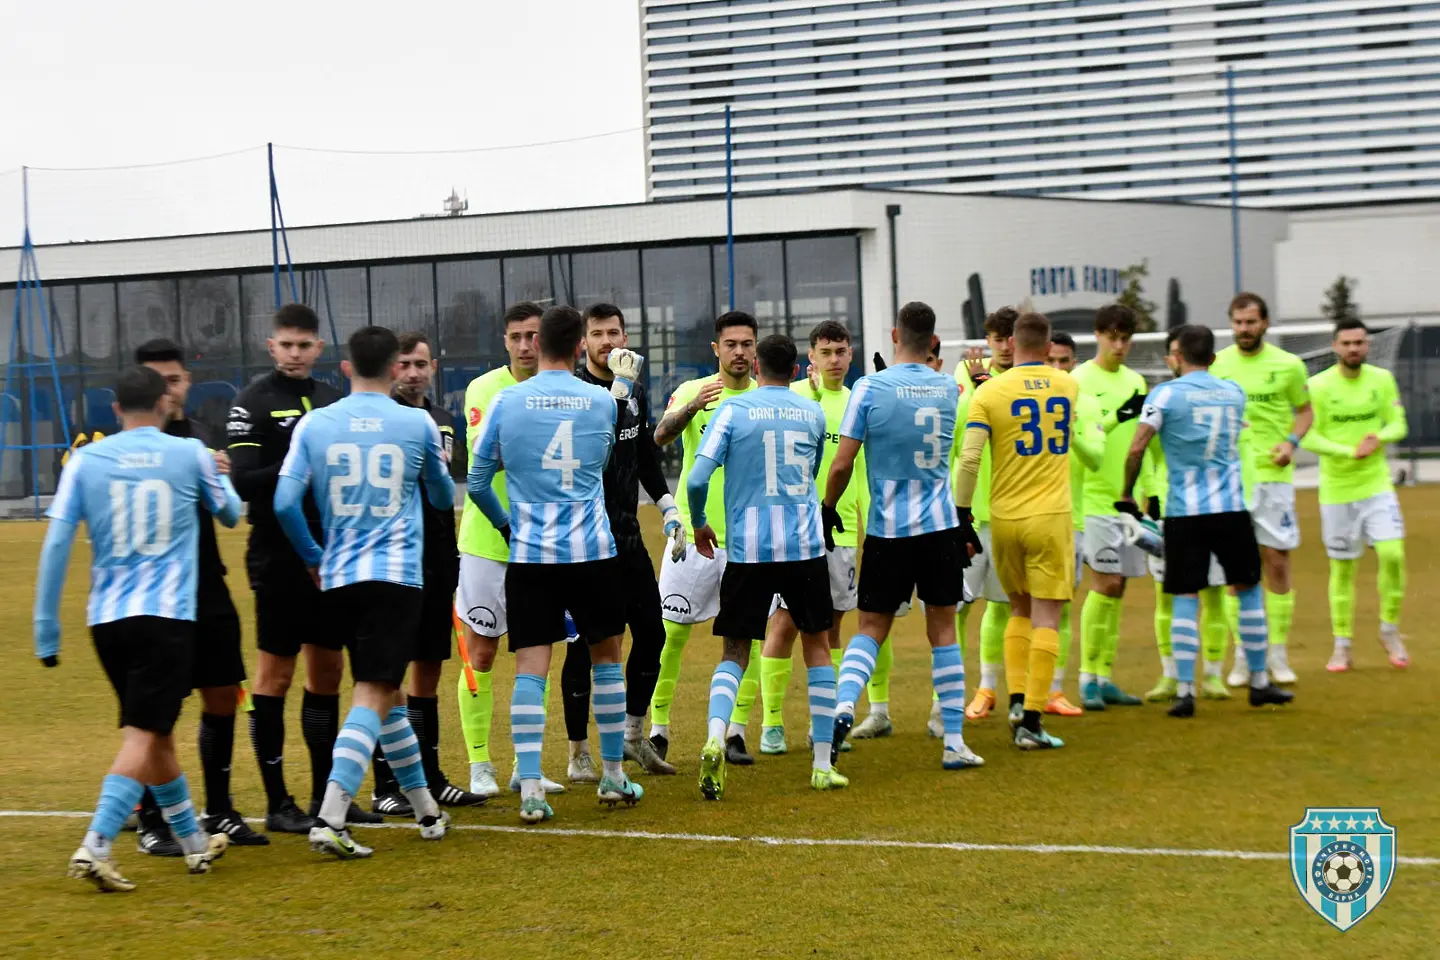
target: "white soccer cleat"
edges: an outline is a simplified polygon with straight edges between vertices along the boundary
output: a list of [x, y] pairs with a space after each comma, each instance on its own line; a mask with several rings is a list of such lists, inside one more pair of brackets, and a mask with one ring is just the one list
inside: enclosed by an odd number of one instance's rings
[[1286, 645], [1269, 645], [1267, 653], [1267, 665], [1273, 681], [1278, 684], [1294, 684], [1297, 678], [1295, 673], [1288, 663], [1288, 653]]
[[321, 825], [311, 828], [308, 838], [311, 849], [316, 852], [331, 854], [343, 860], [367, 858], [373, 855], [373, 850], [354, 841], [348, 829], [336, 830], [322, 821]]
[[204, 874], [209, 872], [212, 864], [223, 856], [230, 843], [230, 837], [222, 832], [208, 836], [206, 849], [198, 853], [186, 854], [184, 858], [188, 872], [192, 874]]
[[[543, 792], [547, 794], [553, 794], [564, 793], [567, 789], [564, 785], [550, 779], [542, 774], [541, 781]], [[517, 794], [521, 792], [521, 783], [518, 771], [518, 764], [512, 766], [512, 772], [509, 784], [509, 791]]]
[[1326, 665], [1327, 671], [1333, 673], [1346, 672], [1351, 669], [1351, 662], [1350, 647], [1346, 645], [1337, 645], [1333, 649], [1332, 654]]
[[871, 712], [850, 732], [850, 737], [854, 739], [871, 739], [891, 736], [893, 732], [893, 726], [889, 716]]
[[575, 783], [598, 783], [600, 778], [591, 755], [588, 751], [575, 755], [570, 758], [567, 771], [568, 779]]
[[932, 701], [932, 707], [927, 722], [927, 731], [929, 736], [933, 738], [941, 738], [944, 734], [944, 727], [940, 705], [938, 701]]
[[470, 767], [470, 792], [488, 799], [498, 796], [501, 792], [498, 783], [495, 769], [492, 763], [488, 761], [482, 762], [471, 762]]
[[1244, 653], [1237, 649], [1234, 663], [1226, 680], [1227, 686], [1234, 688], [1248, 687], [1250, 682], [1250, 674]]
[[1380, 642], [1386, 651], [1390, 664], [1399, 669], [1407, 668], [1409, 664], [1408, 652], [1397, 627], [1389, 624], [1382, 624], [1379, 636]]
[[97, 858], [88, 848], [82, 845], [71, 857], [67, 870], [67, 877], [75, 879], [88, 879], [102, 892], [132, 892], [135, 888], [135, 883], [122, 876], [111, 858]]
[[418, 822], [420, 837], [424, 840], [429, 840], [433, 841], [442, 839], [446, 835], [451, 819], [447, 813], [442, 811], [436, 816], [428, 816], [421, 818]]
[[943, 752], [942, 759], [942, 768], [948, 770], [966, 769], [983, 766], [985, 762], [983, 758], [975, 754], [963, 741], [958, 748], [952, 749], [947, 747]]

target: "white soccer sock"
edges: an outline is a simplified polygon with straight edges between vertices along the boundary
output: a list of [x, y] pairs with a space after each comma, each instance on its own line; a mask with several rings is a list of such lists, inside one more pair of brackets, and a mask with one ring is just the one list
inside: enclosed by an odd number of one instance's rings
[[112, 849], [112, 841], [93, 831], [87, 831], [82, 845], [97, 859], [105, 859], [109, 857]]
[[1000, 664], [982, 664], [981, 669], [981, 687], [993, 691], [997, 689], [1000, 668]]
[[852, 701], [837, 701], [836, 708], [836, 716], [847, 714], [853, 717], [855, 710], [855, 703]]
[[1052, 679], [1051, 692], [1052, 694], [1061, 692], [1063, 688], [1064, 672], [1063, 668], [1056, 666]]
[[525, 779], [520, 781], [522, 802], [529, 799], [535, 798], [544, 799], [543, 781], [539, 779]]
[[324, 798], [319, 813], [320, 818], [335, 830], [344, 830], [346, 823], [346, 816], [353, 798], [348, 794], [334, 781], [328, 781]]
[[582, 754], [589, 754], [588, 741], [569, 741], [569, 753], [571, 760]]
[[943, 739], [944, 746], [946, 750], [959, 750], [965, 747], [965, 743], [962, 733], [945, 733]]
[[402, 791], [410, 802], [417, 822], [426, 816], [439, 817], [439, 808], [427, 786], [416, 788]]
[[737, 723], [732, 722], [728, 724], [725, 735], [727, 739], [733, 736], [738, 736], [743, 739], [746, 734], [746, 727]]
[[644, 716], [634, 716], [627, 714], [625, 718], [625, 724], [624, 739], [627, 741], [639, 741], [642, 737]]
[[1351, 645], [1351, 637], [1337, 636], [1334, 639], [1334, 645], [1337, 649], [1340, 648], [1348, 649]]
[[603, 776], [620, 782], [624, 782], [626, 778], [622, 768], [623, 761], [618, 760], [614, 761], [602, 759]]
[[1174, 656], [1164, 656], [1162, 659], [1162, 670], [1164, 678], [1173, 679], [1178, 679], [1178, 672]]
[[1221, 676], [1223, 669], [1223, 661], [1217, 661], [1205, 660], [1203, 663], [1203, 672], [1206, 677], [1217, 677]]
[[202, 830], [197, 831], [184, 837], [175, 837], [185, 855], [204, 853], [208, 846], [208, 834]]
[[1182, 697], [1193, 696], [1195, 692], [1195, 686], [1193, 682], [1179, 682], [1177, 685], [1177, 696]]
[[669, 724], [652, 724], [650, 731], [650, 738], [661, 737], [669, 738]]
[[1091, 683], [1096, 682], [1097, 678], [1095, 674], [1082, 671], [1079, 676], [1082, 689], [1087, 685]]
[[888, 718], [888, 702], [871, 702], [869, 715], [880, 717]]
[[1250, 674], [1249, 687], [1256, 689], [1263, 689], [1270, 685], [1268, 670], [1253, 671]]
[[708, 725], [708, 738], [724, 741], [727, 724], [725, 720], [718, 718], [710, 718]]
[[813, 769], [818, 770], [829, 770], [831, 766], [830, 755], [831, 757], [832, 745], [829, 743], [820, 743], [818, 742], [813, 744]]

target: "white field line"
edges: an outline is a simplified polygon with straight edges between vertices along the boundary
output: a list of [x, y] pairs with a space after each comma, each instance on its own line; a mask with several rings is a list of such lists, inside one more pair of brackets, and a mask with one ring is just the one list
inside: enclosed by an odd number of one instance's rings
[[[1113, 856], [1225, 859], [1264, 861], [1285, 861], [1290, 856], [1284, 852], [1170, 848], [1143, 848], [1105, 845], [1034, 844], [1009, 844], [913, 841], [870, 839], [746, 836], [688, 833], [468, 824], [452, 824], [450, 829], [456, 830], [528, 835], [725, 844], [752, 844], [768, 846], [881, 848], [887, 849], [1045, 854], [1075, 854]], [[0, 811], [0, 818], [56, 818], [89, 819], [93, 813], [78, 811]], [[1440, 857], [1400, 857], [1396, 861], [1407, 866], [1440, 866]], [[357, 825], [363, 828], [414, 829], [416, 825], [407, 823], [387, 823], [378, 825]], [[246, 818], [250, 823], [263, 823], [263, 818]]]

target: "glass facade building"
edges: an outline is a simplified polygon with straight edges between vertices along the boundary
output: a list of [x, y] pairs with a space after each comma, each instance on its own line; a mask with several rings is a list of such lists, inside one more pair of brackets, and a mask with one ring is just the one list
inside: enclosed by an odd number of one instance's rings
[[[1440, 3], [1292, 0], [1225, 2], [1074, 0], [1043, 2], [764, 0], [644, 0], [641, 13], [648, 192], [652, 200], [720, 195], [725, 185], [724, 106], [732, 107], [734, 188], [742, 194], [857, 186], [1106, 199], [1229, 203], [1231, 137], [1236, 148], [1239, 202], [1251, 207], [1300, 207], [1440, 198]], [[1227, 92], [1226, 69], [1234, 69], [1233, 130]]]

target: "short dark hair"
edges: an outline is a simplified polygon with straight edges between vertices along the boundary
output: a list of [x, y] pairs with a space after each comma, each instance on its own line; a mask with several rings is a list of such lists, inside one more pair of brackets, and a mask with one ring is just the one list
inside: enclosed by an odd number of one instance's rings
[[1195, 366], [1208, 367], [1214, 362], [1214, 350], [1215, 340], [1213, 332], [1208, 327], [1197, 324], [1185, 324], [1175, 329], [1175, 341], [1178, 342], [1181, 354], [1185, 362]]
[[183, 354], [178, 344], [168, 338], [158, 338], [147, 341], [135, 349], [135, 363], [142, 365], [154, 362], [177, 362], [184, 366]]
[[754, 316], [744, 311], [728, 311], [720, 315], [715, 322], [715, 333], [717, 340], [722, 332], [729, 327], [742, 326], [749, 327], [753, 333], [758, 334], [758, 324]]
[[1028, 312], [1017, 317], [1013, 325], [1012, 333], [1017, 347], [1030, 350], [1039, 349], [1050, 342], [1051, 324], [1047, 317], [1037, 312]]
[[388, 366], [394, 362], [400, 351], [399, 342], [393, 331], [381, 326], [366, 326], [355, 331], [348, 339], [348, 352], [354, 375], [368, 379], [379, 378]]
[[279, 308], [273, 316], [272, 329], [295, 329], [318, 335], [320, 328], [319, 318], [313, 309], [306, 305], [298, 303], [289, 303]]
[[902, 306], [898, 315], [896, 324], [902, 344], [911, 349], [929, 351], [934, 334], [936, 319], [935, 312], [929, 305], [919, 301], [911, 301]]
[[542, 357], [551, 360], [573, 360], [584, 333], [584, 322], [579, 311], [569, 305], [554, 305], [545, 310], [541, 317], [538, 344]]
[[591, 320], [617, 319], [623, 331], [625, 325], [624, 313], [616, 306], [609, 303], [602, 302], [590, 305], [585, 310], [583, 316], [586, 331]]
[[788, 379], [794, 374], [797, 355], [797, 349], [793, 339], [783, 334], [771, 334], [762, 339], [757, 346], [756, 354], [760, 372], [764, 376], [776, 379]]
[[1097, 310], [1094, 323], [1094, 327], [1096, 334], [1111, 332], [1133, 335], [1138, 327], [1134, 311], [1129, 307], [1119, 303], [1111, 303]]
[[809, 341], [811, 348], [815, 348], [822, 339], [837, 343], [848, 343], [852, 340], [848, 329], [842, 324], [834, 320], [825, 320], [817, 324], [811, 331], [809, 335]]
[[1227, 317], [1232, 315], [1236, 310], [1252, 306], [1258, 307], [1261, 319], [1268, 321], [1268, 306], [1263, 298], [1253, 292], [1240, 292], [1233, 297], [1228, 308]]
[[167, 393], [168, 387], [163, 377], [151, 368], [137, 365], [122, 371], [117, 379], [115, 387], [115, 401], [122, 412], [141, 412], [154, 410], [163, 396]]
[[1005, 306], [987, 316], [985, 322], [985, 329], [988, 334], [993, 334], [1007, 338], [1014, 335], [1014, 326], [1020, 315], [1013, 307]]
[[1371, 332], [1366, 324], [1357, 317], [1347, 317], [1336, 322], [1332, 339], [1344, 331], [1357, 329], [1362, 330], [1368, 334]]
[[408, 331], [398, 335], [398, 354], [407, 354], [412, 353], [422, 344], [428, 348], [433, 358], [434, 350], [430, 340], [426, 334], [420, 331]]
[[1070, 333], [1064, 331], [1051, 329], [1050, 341], [1053, 345], [1057, 345], [1070, 350], [1073, 352], [1078, 352], [1074, 338]]
[[503, 322], [506, 327], [513, 323], [525, 321], [533, 317], [537, 318], [542, 317], [545, 311], [536, 303], [532, 301], [518, 301], [507, 307], [503, 316]]

